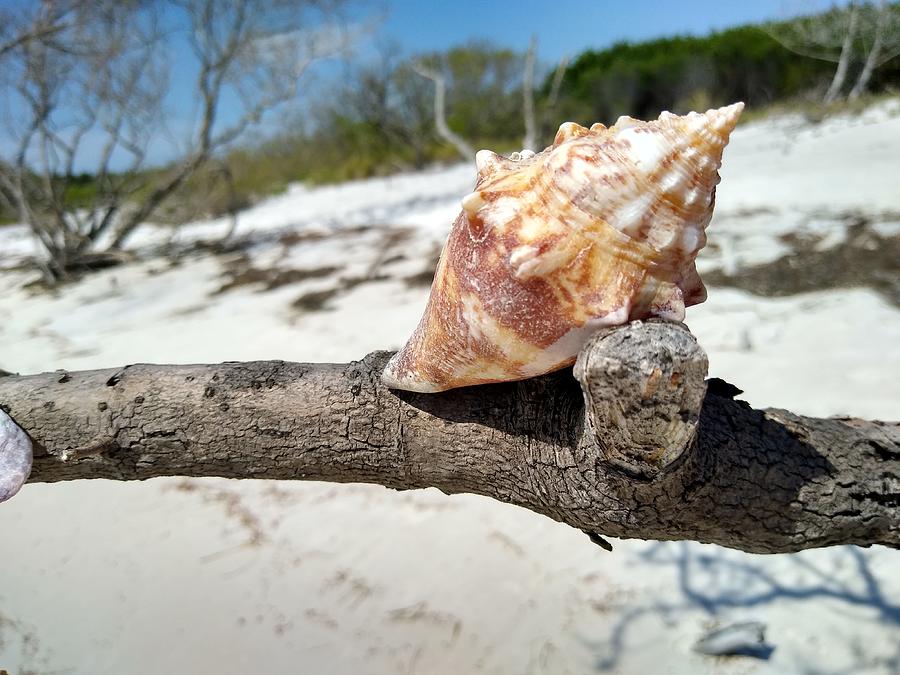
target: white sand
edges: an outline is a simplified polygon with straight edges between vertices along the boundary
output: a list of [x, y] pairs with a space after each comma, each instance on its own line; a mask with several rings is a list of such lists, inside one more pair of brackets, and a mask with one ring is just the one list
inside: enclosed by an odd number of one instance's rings
[[[833, 548], [790, 556], [756, 556], [690, 543], [617, 542], [611, 555], [591, 544], [583, 534], [526, 511], [474, 496], [447, 497], [433, 490], [397, 493], [373, 486], [165, 479], [127, 485], [101, 481], [29, 486], [0, 509], [0, 669], [73, 673], [586, 673], [888, 673], [900, 671], [900, 552], [882, 549]], [[296, 297], [366, 273], [378, 257], [384, 228], [287, 247], [264, 240], [250, 251], [254, 265], [299, 268], [340, 265], [341, 273], [267, 291], [248, 285], [218, 295], [225, 260], [205, 256], [172, 268], [163, 260], [150, 260], [96, 274], [51, 296], [23, 291], [23, 272], [0, 272], [0, 368], [22, 372], [111, 366], [131, 362], [212, 362], [231, 359], [351, 360], [373, 349], [396, 348], [417, 322], [428, 289], [401, 280], [426, 268], [473, 176], [471, 167], [310, 190], [297, 188], [244, 213], [242, 231], [338, 230], [355, 223], [416, 228], [396, 249], [409, 257], [377, 268], [391, 277], [335, 296], [323, 311], [302, 313], [290, 307]], [[877, 294], [867, 289], [828, 291], [774, 300], [714, 287], [706, 304], [689, 310], [688, 322], [710, 354], [711, 373], [740, 385], [753, 405], [787, 407], [806, 414], [900, 418], [900, 315]], [[785, 252], [779, 235], [801, 229], [826, 235], [823, 246], [841, 245], [844, 225], [837, 211], [900, 212], [896, 178], [900, 153], [900, 121], [891, 105], [813, 128], [789, 118], [742, 126], [727, 151], [717, 214], [700, 267], [732, 267], [774, 259]], [[764, 621], [774, 650], [769, 661], [708, 658], [689, 651], [692, 643], [709, 627], [747, 619]], [[0, 228], [1, 268], [30, 249], [19, 228]], [[199, 223], [177, 234], [183, 240], [212, 235], [223, 223]], [[149, 226], [135, 238], [141, 248], [169, 235]]]

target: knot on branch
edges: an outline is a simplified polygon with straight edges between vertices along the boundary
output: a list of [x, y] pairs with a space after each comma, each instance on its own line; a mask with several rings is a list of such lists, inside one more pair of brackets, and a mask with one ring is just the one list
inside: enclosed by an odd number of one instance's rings
[[653, 479], [678, 463], [694, 441], [706, 388], [705, 381], [708, 368], [708, 357], [684, 324], [651, 320], [646, 322], [637, 321], [602, 331], [593, 336], [581, 351], [576, 363], [574, 373], [584, 392], [588, 432], [609, 465], [633, 477]]

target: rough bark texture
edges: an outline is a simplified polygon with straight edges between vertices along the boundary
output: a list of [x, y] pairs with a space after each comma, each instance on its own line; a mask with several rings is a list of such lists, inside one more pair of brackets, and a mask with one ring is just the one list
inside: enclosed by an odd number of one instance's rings
[[434, 486], [448, 493], [472, 492], [516, 504], [594, 534], [643, 539], [689, 539], [757, 552], [783, 552], [836, 544], [900, 544], [900, 424], [804, 417], [780, 410], [756, 410], [732, 398], [739, 390], [718, 380], [704, 381], [707, 359], [688, 331], [679, 324], [637, 322], [601, 332], [583, 350], [573, 378], [571, 369], [525, 381], [426, 394], [391, 391], [378, 378], [390, 354], [379, 351], [351, 364], [304, 364], [273, 361], [206, 365], [135, 365], [117, 369], [0, 378], [0, 404], [34, 441], [34, 465], [30, 480], [44, 482], [88, 478], [128, 480], [170, 475], [370, 482], [398, 489]]

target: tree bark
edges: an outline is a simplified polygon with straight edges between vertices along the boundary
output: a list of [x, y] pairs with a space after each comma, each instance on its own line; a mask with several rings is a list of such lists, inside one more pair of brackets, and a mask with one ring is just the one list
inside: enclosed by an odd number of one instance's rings
[[900, 423], [805, 417], [781, 410], [756, 410], [732, 397], [740, 391], [719, 380], [706, 381], [706, 355], [682, 324], [637, 322], [599, 332], [584, 348], [573, 371], [567, 370], [524, 381], [460, 389], [438, 395], [388, 390], [379, 379], [390, 353], [377, 352], [351, 364], [304, 364], [275, 361], [202, 365], [134, 365], [116, 369], [0, 378], [0, 404], [35, 443], [31, 483], [94, 478], [127, 480], [176, 475], [367, 482], [398, 489], [436, 487], [447, 493], [477, 493], [530, 509], [595, 535], [662, 540], [692, 539], [755, 552], [785, 552], [837, 544], [900, 546]]

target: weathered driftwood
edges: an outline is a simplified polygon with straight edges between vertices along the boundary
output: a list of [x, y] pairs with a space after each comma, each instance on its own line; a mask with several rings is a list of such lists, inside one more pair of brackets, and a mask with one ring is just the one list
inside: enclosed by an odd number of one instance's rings
[[351, 364], [304, 364], [275, 361], [202, 365], [135, 365], [117, 369], [0, 378], [0, 404], [34, 441], [35, 457], [30, 481], [46, 482], [90, 478], [128, 480], [170, 475], [370, 482], [401, 490], [433, 486], [447, 493], [476, 493], [521, 506], [596, 535], [649, 539], [689, 539], [757, 552], [783, 552], [836, 544], [900, 544], [900, 424], [850, 419], [816, 419], [780, 410], [755, 410], [732, 397], [738, 390], [718, 380], [705, 381], [707, 358], [688, 330], [677, 323], [637, 322], [598, 333], [585, 347], [574, 370], [514, 383], [482, 386], [433, 395], [390, 391], [378, 379], [389, 353], [377, 352]]

